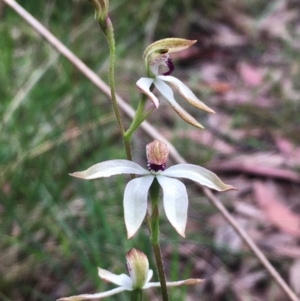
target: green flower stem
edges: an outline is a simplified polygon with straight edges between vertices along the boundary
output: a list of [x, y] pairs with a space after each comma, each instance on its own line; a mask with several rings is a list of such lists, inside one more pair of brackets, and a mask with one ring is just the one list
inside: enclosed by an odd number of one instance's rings
[[142, 301], [142, 290], [134, 290], [131, 292], [131, 296], [130, 301]]
[[145, 94], [141, 93], [140, 96], [139, 104], [134, 117], [130, 126], [127, 131], [126, 131], [124, 136], [126, 140], [130, 140], [133, 133], [148, 116], [153, 110], [154, 108], [144, 111], [145, 105], [147, 101], [147, 97]]
[[152, 206], [152, 212], [149, 223], [151, 234], [150, 232], [150, 237], [153, 250], [156, 262], [161, 288], [163, 301], [167, 301], [169, 300], [167, 288], [166, 284], [166, 280], [163, 262], [160, 249], [159, 240], [159, 213], [158, 209], [159, 191], [159, 184], [156, 178], [150, 188], [150, 195]]
[[105, 19], [105, 25], [100, 22], [99, 23], [100, 26], [107, 40], [109, 47], [109, 84], [111, 91], [111, 99], [112, 105], [114, 110], [118, 125], [122, 135], [123, 141], [125, 147], [127, 158], [128, 160], [132, 160], [131, 147], [130, 143], [130, 139], [125, 139], [125, 131], [122, 122], [120, 111], [117, 102], [115, 88], [115, 76], [114, 72], [115, 66], [115, 43], [113, 26], [111, 21], [108, 15], [107, 15]]
[[[127, 158], [128, 160], [132, 160], [131, 145], [131, 137], [133, 133], [148, 116], [154, 108], [144, 111], [145, 106], [147, 99], [145, 94], [141, 93], [138, 107], [136, 113], [129, 129], [125, 132], [122, 122], [121, 116], [117, 102], [116, 98], [115, 85], [115, 77], [114, 73], [115, 63], [115, 43], [113, 26], [108, 14], [104, 20], [98, 20], [99, 25], [107, 40], [109, 47], [110, 58], [109, 67], [109, 84], [111, 91], [111, 100], [117, 121], [120, 130], [122, 135], [123, 141], [125, 147]], [[153, 84], [150, 89], [153, 88]]]
[[106, 24], [104, 32], [105, 36], [106, 36], [109, 47], [109, 51], [110, 55], [109, 60], [109, 85], [111, 89], [111, 99], [112, 103], [116, 116], [118, 124], [122, 134], [123, 135], [125, 131], [124, 130], [124, 126], [123, 128], [120, 112], [117, 103], [115, 89], [115, 77], [114, 73], [115, 65], [115, 43], [113, 27], [112, 23], [109, 17], [107, 15], [106, 20]]
[[152, 244], [153, 251], [155, 256], [156, 264], [159, 276], [159, 278], [161, 286], [161, 290], [163, 301], [169, 301], [168, 291], [167, 290], [166, 281], [163, 263], [161, 253], [159, 244]]

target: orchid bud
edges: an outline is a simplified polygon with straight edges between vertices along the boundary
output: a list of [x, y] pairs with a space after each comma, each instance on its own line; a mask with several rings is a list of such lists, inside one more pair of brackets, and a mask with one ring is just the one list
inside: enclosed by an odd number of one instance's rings
[[135, 289], [142, 289], [148, 280], [149, 267], [149, 263], [147, 258], [145, 254], [139, 250], [133, 248], [128, 251], [126, 255], [127, 263], [126, 265], [128, 270], [129, 275], [132, 281], [132, 288]]

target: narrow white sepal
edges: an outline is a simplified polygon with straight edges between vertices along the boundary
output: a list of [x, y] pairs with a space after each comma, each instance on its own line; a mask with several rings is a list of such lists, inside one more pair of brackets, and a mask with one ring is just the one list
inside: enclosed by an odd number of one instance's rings
[[174, 97], [173, 91], [172, 90], [167, 84], [163, 82], [162, 77], [163, 76], [157, 76], [154, 82], [155, 86], [158, 90], [170, 104], [176, 112], [182, 119], [191, 124], [199, 128], [203, 128], [203, 126], [192, 116], [178, 104]]
[[83, 300], [98, 299], [114, 295], [126, 290], [126, 288], [122, 287], [118, 287], [111, 290], [104, 292], [93, 294], [83, 294], [81, 295], [68, 297], [62, 298], [57, 299], [57, 301], [78, 301]]
[[126, 274], [122, 274], [118, 275], [111, 272], [107, 270], [100, 268], [98, 268], [98, 274], [101, 279], [106, 281], [109, 282], [116, 284], [116, 285], [124, 287], [129, 290], [132, 286], [132, 282], [131, 278], [127, 275]]
[[[167, 287], [172, 287], [186, 285], [194, 285], [200, 283], [204, 281], [204, 279], [195, 279], [191, 278], [189, 279], [172, 282], [166, 282]], [[160, 282], [149, 282], [144, 286], [145, 290], [146, 288], [155, 287], [161, 287]]]
[[123, 202], [124, 208], [124, 216], [127, 233], [128, 238], [131, 238], [137, 231], [141, 225], [145, 217], [147, 208], [148, 190], [153, 181], [154, 177], [153, 175], [149, 175], [131, 180], [127, 185], [125, 189]]
[[105, 177], [109, 177], [113, 175], [124, 174], [131, 174], [144, 175], [149, 174], [149, 172], [136, 163], [128, 160], [117, 159], [119, 160], [111, 160], [102, 162], [94, 165], [84, 171], [71, 173], [70, 175], [76, 177], [89, 180], [89, 179], [93, 179]]
[[170, 104], [175, 106], [179, 106], [179, 105], [175, 99], [174, 96], [172, 89], [163, 81], [162, 76], [157, 76], [154, 81], [155, 86], [158, 90]]
[[159, 106], [159, 101], [157, 97], [150, 91], [150, 88], [151, 86], [154, 81], [155, 80], [151, 78], [147, 78], [143, 77], [144, 78], [140, 78], [136, 83], [137, 87], [141, 90], [141, 92], [148, 96], [148, 97], [154, 104], [157, 109]]
[[233, 189], [237, 189], [230, 185], [223, 183], [217, 175], [210, 171], [200, 166], [189, 164], [178, 164], [168, 168], [160, 174], [165, 176], [177, 178], [186, 178], [192, 180], [210, 188], [219, 191], [224, 191]]
[[177, 232], [182, 236], [185, 237], [185, 230], [187, 221], [188, 199], [186, 188], [184, 184], [178, 180], [169, 178], [162, 176], [157, 176], [157, 179], [163, 190], [163, 202], [166, 215], [168, 219]]
[[183, 98], [187, 100], [190, 104], [199, 109], [206, 111], [207, 112], [214, 113], [216, 113], [196, 97], [196, 96], [185, 84], [175, 77], [171, 76], [156, 76], [165, 82], [169, 82], [179, 93]]

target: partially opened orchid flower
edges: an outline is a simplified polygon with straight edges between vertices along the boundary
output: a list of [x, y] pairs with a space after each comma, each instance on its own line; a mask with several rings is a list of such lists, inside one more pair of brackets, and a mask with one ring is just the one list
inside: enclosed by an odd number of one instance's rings
[[[114, 289], [105, 292], [93, 294], [84, 294], [76, 296], [61, 298], [56, 301], [77, 301], [89, 299], [98, 299], [106, 297], [125, 291], [142, 290], [147, 289], [153, 287], [160, 287], [160, 282], [150, 282], [151, 277], [152, 279], [153, 271], [149, 267], [149, 263], [146, 255], [142, 252], [136, 249], [131, 249], [126, 253], [127, 264], [126, 264], [129, 276], [125, 274], [117, 275], [110, 272], [104, 269], [98, 268], [98, 274], [100, 278], [104, 280], [118, 285], [118, 287]], [[203, 281], [202, 279], [189, 279], [173, 282], [166, 282], [167, 286], [172, 287], [170, 286], [193, 285], [199, 283]]]
[[145, 218], [147, 207], [148, 191], [155, 178], [156, 178], [163, 190], [163, 202], [166, 215], [171, 224], [180, 235], [184, 237], [187, 219], [188, 197], [185, 185], [175, 178], [186, 178], [218, 191], [225, 191], [235, 189], [233, 186], [224, 184], [214, 173], [200, 166], [189, 164], [180, 164], [172, 166], [165, 170], [168, 157], [168, 149], [166, 144], [160, 141], [156, 140], [147, 145], [148, 170], [133, 162], [128, 160], [111, 160], [102, 162], [94, 165], [84, 171], [72, 173], [71, 176], [89, 180], [99, 178], [108, 177], [119, 174], [135, 174], [141, 176], [130, 181], [127, 185], [125, 189], [123, 201], [124, 209], [124, 217], [127, 230], [127, 235], [130, 239], [137, 231]]
[[[148, 98], [152, 101], [156, 108], [159, 106], [159, 101], [151, 90], [151, 86], [154, 85], [157, 89], [170, 104], [179, 116], [187, 122], [199, 128], [203, 128], [203, 126], [193, 117], [180, 106], [175, 99], [171, 88], [166, 84], [171, 84], [185, 100], [195, 107], [210, 113], [214, 113], [214, 111], [207, 106], [195, 96], [195, 94], [185, 85], [178, 79], [170, 75], [174, 69], [170, 53], [183, 50], [193, 45], [197, 41], [193, 40], [188, 40], [176, 38], [169, 38], [167, 39], [160, 40], [148, 46], [144, 52], [143, 58], [145, 62], [148, 77], [143, 77], [137, 81], [136, 85], [140, 89], [142, 93], [146, 94]], [[168, 67], [169, 71], [162, 74], [163, 75], [158, 75], [160, 65], [164, 65]]]

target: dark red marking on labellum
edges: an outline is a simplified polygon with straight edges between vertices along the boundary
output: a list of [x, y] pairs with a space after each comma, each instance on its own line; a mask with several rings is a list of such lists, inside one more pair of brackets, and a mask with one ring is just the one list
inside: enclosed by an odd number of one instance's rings
[[171, 75], [174, 70], [174, 65], [172, 61], [171, 57], [169, 57], [166, 62], [166, 66], [170, 69], [168, 71], [162, 74], [163, 75]]
[[164, 163], [160, 165], [154, 164], [148, 161], [147, 164], [148, 169], [150, 172], [153, 171], [155, 172], [164, 171], [166, 167], [166, 163]]

